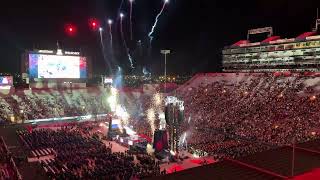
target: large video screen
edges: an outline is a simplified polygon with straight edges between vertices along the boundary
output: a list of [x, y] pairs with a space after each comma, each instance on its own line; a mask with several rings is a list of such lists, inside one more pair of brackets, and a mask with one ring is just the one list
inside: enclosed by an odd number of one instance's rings
[[40, 78], [47, 79], [64, 78], [68, 79], [85, 78], [87, 77], [86, 59], [85, 57], [75, 56], [63, 56], [57, 55], [37, 54], [29, 54], [29, 74], [30, 78]]

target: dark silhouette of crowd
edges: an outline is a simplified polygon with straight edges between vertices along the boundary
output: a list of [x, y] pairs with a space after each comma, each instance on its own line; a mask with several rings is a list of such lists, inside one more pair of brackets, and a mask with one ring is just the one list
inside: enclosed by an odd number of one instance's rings
[[51, 179], [123, 179], [140, 178], [160, 175], [160, 167], [152, 159], [142, 158], [145, 156], [138, 156], [138, 162], [134, 162], [134, 155], [128, 152], [122, 153], [113, 153], [111, 147], [102, 142], [97, 138], [87, 135], [88, 126], [79, 126], [75, 125], [75, 127], [71, 127], [54, 130], [50, 129], [44, 129], [32, 130], [32, 132], [26, 131], [19, 131], [18, 134], [22, 136], [28, 147], [32, 150], [51, 148], [56, 152], [55, 158], [41, 161], [41, 165]]
[[0, 138], [0, 178], [1, 180], [18, 179], [18, 180], [22, 179], [22, 178], [16, 166], [11, 153], [8, 148], [3, 138], [1, 136]]

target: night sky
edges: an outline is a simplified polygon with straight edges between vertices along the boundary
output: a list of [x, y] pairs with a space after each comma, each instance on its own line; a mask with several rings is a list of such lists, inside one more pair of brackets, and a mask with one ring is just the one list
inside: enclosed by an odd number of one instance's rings
[[[316, 17], [316, 7], [320, 7], [318, 1], [284, 0], [257, 0], [253, 1], [213, 0], [171, 0], [160, 19], [154, 34], [153, 46], [151, 53], [148, 43], [148, 33], [151, 29], [155, 17], [162, 7], [163, 0], [135, 0], [133, 7], [133, 21], [134, 41], [129, 40], [129, 0], [125, 0], [121, 10], [126, 14], [124, 21], [124, 31], [128, 46], [133, 57], [135, 69], [131, 69], [121, 40], [119, 30], [118, 9], [122, 0], [81, 0], [17, 1], [11, 0], [2, 4], [0, 8], [0, 49], [1, 59], [0, 72], [20, 73], [20, 57], [22, 52], [27, 49], [56, 49], [57, 40], [63, 48], [67, 50], [80, 51], [93, 59], [93, 74], [108, 73], [110, 68], [108, 61], [121, 66], [127, 74], [133, 73], [137, 74], [142, 73], [142, 67], [145, 67], [154, 74], [163, 73], [163, 57], [160, 53], [160, 49], [171, 49], [173, 53], [169, 55], [168, 66], [168, 74], [190, 74], [198, 72], [215, 72], [221, 70], [221, 51], [223, 47], [245, 38], [248, 29], [269, 26], [273, 26], [276, 35], [283, 37], [293, 37], [310, 30], [314, 26]], [[106, 19], [111, 18], [117, 21], [113, 26], [114, 46], [113, 59], [106, 49], [102, 54], [99, 33], [92, 31], [88, 24], [88, 18], [96, 18], [100, 20], [102, 26], [106, 28]], [[74, 24], [78, 31], [73, 36], [69, 36], [65, 31], [65, 24]], [[108, 46], [108, 34], [104, 31], [104, 43]], [[142, 42], [141, 46], [136, 45], [138, 40]]]

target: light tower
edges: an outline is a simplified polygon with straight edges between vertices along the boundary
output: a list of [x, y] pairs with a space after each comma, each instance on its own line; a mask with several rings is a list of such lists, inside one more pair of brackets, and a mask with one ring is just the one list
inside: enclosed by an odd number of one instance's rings
[[171, 53], [171, 51], [169, 50], [161, 50], [161, 54], [164, 54], [165, 67], [164, 68], [165, 84], [165, 89], [164, 87], [165, 91], [166, 94], [166, 88], [167, 76], [166, 78], [167, 72], [167, 68], [166, 70], [167, 62], [167, 55]]

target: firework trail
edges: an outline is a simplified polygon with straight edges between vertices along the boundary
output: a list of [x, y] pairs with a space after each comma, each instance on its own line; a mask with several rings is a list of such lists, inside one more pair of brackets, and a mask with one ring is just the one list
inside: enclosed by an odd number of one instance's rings
[[108, 21], [109, 29], [110, 43], [111, 50], [113, 50], [113, 41], [112, 28], [112, 24], [113, 22], [110, 18]]
[[123, 29], [123, 22], [124, 14], [122, 13], [120, 13], [120, 28], [121, 38], [123, 42], [123, 47], [124, 45], [126, 52], [128, 48], [127, 49], [127, 44], [124, 36]]
[[102, 28], [99, 28], [100, 40], [101, 46], [104, 52], [104, 45], [103, 41]]
[[130, 4], [130, 18], [129, 16], [130, 22], [130, 36], [131, 42], [133, 40], [133, 36], [132, 25], [133, 27], [132, 22], [132, 16], [133, 4], [133, 0], [129, 0]]
[[129, 52], [129, 51], [128, 49], [127, 55], [130, 63], [130, 67], [133, 69], [134, 68], [133, 64], [133, 60]]
[[118, 9], [118, 13], [120, 13], [123, 5], [124, 0], [121, 0], [121, 1], [120, 5]]
[[165, 8], [167, 3], [169, 3], [169, 0], [164, 0], [164, 2], [161, 10], [158, 15], [157, 15], [154, 23], [151, 30], [148, 35], [150, 44], [150, 48], [151, 47], [153, 38], [152, 34], [153, 34], [159, 20], [159, 18], [162, 14]]
[[133, 64], [133, 60], [130, 54], [130, 51], [128, 47], [127, 48], [127, 44], [124, 36], [123, 29], [123, 25], [122, 21], [123, 23], [124, 14], [122, 13], [120, 13], [120, 30], [121, 36], [123, 43], [123, 45], [126, 51], [128, 58], [128, 59], [130, 63], [130, 67], [133, 68], [134, 68]]

